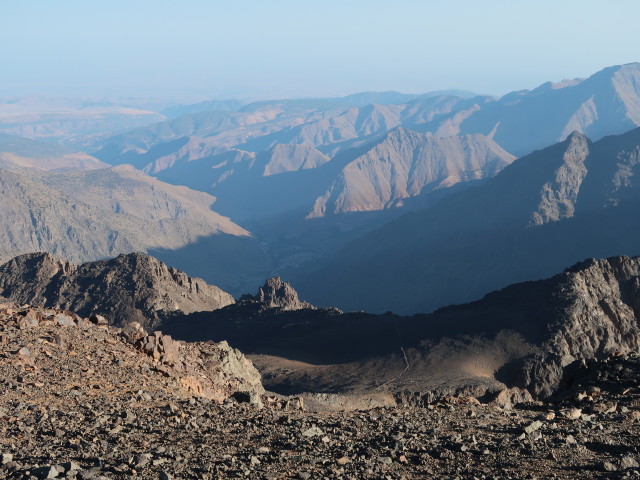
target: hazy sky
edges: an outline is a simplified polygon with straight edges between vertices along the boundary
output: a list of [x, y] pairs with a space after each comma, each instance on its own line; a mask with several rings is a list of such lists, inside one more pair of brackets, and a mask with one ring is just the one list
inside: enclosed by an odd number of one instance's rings
[[262, 98], [341, 95], [361, 91], [395, 90], [410, 93], [453, 88], [466, 89], [481, 93], [502, 94], [515, 89], [532, 88], [545, 81], [587, 76], [604, 67], [640, 60], [637, 22], [640, 17], [640, 3], [636, 0], [421, 0], [233, 0], [0, 0], [0, 95], [46, 94], [107, 96], [112, 95], [241, 97]]

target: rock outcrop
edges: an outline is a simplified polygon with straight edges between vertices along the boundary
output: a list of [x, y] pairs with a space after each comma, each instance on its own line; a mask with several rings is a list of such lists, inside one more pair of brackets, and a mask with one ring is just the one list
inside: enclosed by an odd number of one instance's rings
[[78, 266], [47, 253], [20, 255], [0, 267], [0, 294], [16, 302], [77, 311], [80, 315], [89, 316], [95, 314], [104, 315], [112, 325], [122, 326], [131, 322], [138, 322], [148, 331], [154, 330], [167, 318], [202, 311], [214, 310], [234, 303], [233, 297], [217, 287], [208, 284], [201, 279], [188, 277], [184, 272], [167, 266], [153, 257], [138, 253], [121, 255], [114, 259], [88, 263]]
[[[258, 404], [264, 391], [258, 371], [245, 356], [225, 343], [203, 343], [189, 344], [174, 340], [158, 331], [148, 335], [138, 323], [131, 323], [122, 329], [104, 325], [101, 318], [96, 316], [87, 319], [70, 311], [50, 308], [42, 308], [3, 303], [0, 307], [0, 349], [3, 353], [0, 367], [3, 371], [3, 378], [11, 378], [11, 367], [25, 365], [38, 374], [42, 387], [41, 395], [56, 392], [66, 384], [81, 396], [90, 395], [92, 391], [114, 396], [130, 395], [143, 388], [148, 391], [147, 395], [169, 392], [177, 398], [199, 396], [220, 403], [238, 393], [244, 393]], [[17, 354], [13, 355], [14, 345]]]
[[517, 376], [513, 377], [513, 382], [529, 390], [535, 397], [547, 397], [555, 392], [565, 376], [565, 367], [607, 357], [613, 354], [623, 354], [640, 351], [640, 258], [614, 257], [598, 261], [589, 260], [574, 266], [561, 275], [548, 281], [556, 281], [553, 293], [559, 303], [555, 316], [547, 320], [547, 337], [540, 346], [540, 351], [520, 361]]
[[259, 288], [257, 295], [253, 296], [248, 294], [241, 297], [241, 302], [250, 303], [257, 303], [261, 309], [278, 309], [284, 311], [289, 310], [312, 309], [316, 308], [310, 304], [299, 300], [298, 294], [290, 283], [282, 281], [280, 277], [273, 277], [266, 280], [265, 284]]

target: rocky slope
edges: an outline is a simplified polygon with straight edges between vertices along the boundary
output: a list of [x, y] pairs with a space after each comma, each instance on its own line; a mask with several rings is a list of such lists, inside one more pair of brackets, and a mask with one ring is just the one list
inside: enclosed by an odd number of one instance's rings
[[640, 258], [614, 257], [604, 260], [583, 262], [549, 279], [512, 285], [475, 302], [441, 309], [432, 314], [401, 317], [389, 313], [382, 315], [317, 308], [299, 299], [297, 292], [279, 277], [268, 279], [255, 295], [245, 295], [236, 303], [231, 296], [197, 279], [193, 279], [144, 254], [123, 255], [115, 259], [76, 266], [47, 254], [21, 256], [0, 267], [0, 295], [17, 302], [76, 311], [82, 315], [104, 315], [104, 322], [119, 326], [136, 321], [149, 331], [160, 328], [178, 339], [190, 341], [225, 340], [249, 354], [264, 375], [267, 387], [283, 393], [320, 392], [346, 392], [350, 394], [418, 392], [439, 397], [461, 392], [478, 397], [493, 395], [508, 388], [546, 399], [558, 391], [569, 369], [585, 361], [601, 359], [615, 353], [627, 353], [640, 350]]
[[449, 304], [472, 300], [491, 290], [524, 280], [542, 278], [585, 258], [637, 253], [640, 236], [636, 215], [640, 199], [640, 190], [635, 179], [639, 171], [640, 128], [623, 135], [608, 137], [594, 143], [577, 131], [563, 142], [519, 159], [480, 186], [453, 194], [432, 207], [405, 216], [354, 242], [329, 261], [329, 266], [295, 281], [304, 296], [315, 304], [376, 311], [392, 310], [401, 313], [425, 312]]
[[85, 316], [98, 314], [106, 317], [110, 325], [123, 326], [132, 322], [139, 322], [149, 333], [158, 327], [163, 320], [195, 312], [215, 310], [235, 302], [231, 295], [199, 279], [190, 277], [178, 270], [171, 268], [154, 258], [144, 254], [133, 254], [121, 255], [114, 259], [88, 263], [79, 266], [46, 253], [20, 255], [0, 267], [0, 295], [17, 302], [47, 307], [71, 310]]
[[[439, 397], [461, 392], [478, 397], [495, 395], [506, 388], [514, 389], [503, 396], [525, 391], [537, 398], [547, 398], [557, 392], [569, 370], [586, 361], [601, 359], [613, 354], [640, 351], [640, 258], [613, 257], [605, 260], [585, 262], [549, 279], [512, 285], [472, 303], [444, 308], [431, 314], [402, 317], [391, 314], [377, 315], [328, 309], [315, 309], [300, 303], [290, 287], [270, 289], [280, 300], [274, 301], [272, 294], [249, 297], [217, 311], [197, 313], [165, 325], [168, 332], [184, 340], [227, 339], [250, 356], [263, 374], [268, 389], [290, 393], [305, 391], [357, 392], [412, 392]], [[273, 279], [261, 291], [271, 286]]]
[[[408, 405], [356, 411], [308, 412], [301, 402], [264, 395], [257, 372], [241, 354], [224, 344], [177, 342], [159, 333], [147, 335], [133, 324], [122, 330], [94, 323], [70, 312], [5, 304], [0, 307], [0, 475], [7, 479], [42, 478], [112, 479], [139, 478], [229, 478], [241, 476], [255, 478], [449, 478], [453, 476], [484, 479], [542, 477], [562, 479], [631, 478], [640, 470], [638, 462], [640, 403], [638, 376], [640, 361], [634, 355], [610, 357], [581, 369], [559, 403], [527, 402], [512, 406], [499, 400], [485, 405], [467, 396], [450, 396], [440, 399], [421, 398], [419, 407]], [[254, 406], [237, 402], [254, 399]]]

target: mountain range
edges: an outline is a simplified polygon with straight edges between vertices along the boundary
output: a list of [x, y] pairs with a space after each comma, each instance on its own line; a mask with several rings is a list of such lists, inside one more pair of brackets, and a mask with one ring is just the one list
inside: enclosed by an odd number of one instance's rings
[[[0, 134], [0, 175], [3, 219], [0, 261], [32, 251], [49, 251], [79, 263], [137, 251], [146, 252], [236, 294], [256, 288], [264, 277], [279, 274], [294, 279], [304, 296], [316, 304], [374, 311], [425, 312], [448, 304], [471, 300], [510, 283], [547, 276], [582, 258], [637, 253], [634, 216], [637, 132], [624, 133], [639, 124], [640, 63], [609, 67], [587, 78], [545, 84], [531, 91], [513, 92], [499, 99], [451, 91], [412, 96], [395, 92], [364, 93], [341, 98], [295, 99], [253, 102], [221, 101], [157, 108], [164, 121], [124, 131], [113, 135], [111, 128], [65, 140], [67, 147], [41, 141], [50, 134], [31, 131], [36, 140]], [[5, 102], [0, 113], [70, 111], [75, 108], [88, 112], [122, 107], [115, 103], [52, 104], [35, 99]], [[83, 144], [88, 153], [77, 152]]]
[[92, 145], [97, 141], [127, 129], [145, 126], [166, 119], [164, 115], [152, 110], [156, 106], [129, 98], [116, 100], [102, 99], [54, 98], [35, 96], [10, 98], [0, 98], [0, 132], [17, 136], [63, 142], [71, 146], [80, 148]]
[[[116, 135], [99, 142], [93, 156], [111, 164], [128, 163], [165, 182], [204, 191], [217, 197], [215, 209], [253, 233], [267, 248], [273, 274], [286, 274], [300, 281], [303, 291], [318, 301], [341, 304], [348, 293], [331, 299], [321, 292], [311, 293], [301, 271], [320, 267], [341, 248], [406, 213], [428, 208], [452, 193], [486, 181], [518, 157], [564, 140], [576, 129], [596, 141], [609, 134], [621, 134], [640, 124], [640, 63], [605, 68], [588, 78], [545, 84], [533, 90], [513, 92], [499, 99], [487, 96], [456, 96], [453, 91], [414, 96], [391, 93], [358, 95], [339, 99], [297, 99], [223, 105], [215, 111], [216, 103], [194, 105], [194, 111], [160, 123]], [[374, 309], [399, 308], [400, 298], [387, 306]], [[354, 299], [348, 305], [360, 308], [368, 305]], [[447, 302], [444, 298], [440, 304], [423, 303], [427, 309]], [[212, 280], [203, 270], [194, 273]], [[473, 292], [487, 292], [481, 286]], [[407, 305], [402, 311], [416, 311]], [[184, 257], [195, 255], [185, 250]]]
[[399, 126], [443, 136], [463, 134], [483, 134], [493, 139], [508, 152], [520, 156], [564, 139], [576, 129], [596, 140], [611, 134], [618, 134], [640, 125], [640, 64], [632, 63], [607, 68], [587, 78], [554, 83], [548, 82], [535, 89], [512, 92], [499, 99], [487, 96], [457, 96], [454, 91], [415, 96], [395, 94], [364, 94], [337, 99], [263, 101], [244, 105], [232, 111], [225, 109], [199, 111], [204, 105], [194, 106], [195, 112], [105, 139], [96, 155], [105, 162], [140, 164], [151, 159], [148, 153], [154, 146], [189, 136], [205, 137], [213, 145], [223, 148], [236, 148], [256, 153], [267, 150], [277, 144], [300, 144], [316, 148], [332, 157], [338, 152], [358, 141], [373, 137]]
[[606, 137], [594, 143], [581, 133], [575, 132], [562, 142], [519, 159], [483, 184], [451, 195], [429, 208], [408, 214], [353, 242], [328, 262], [323, 268], [308, 275], [299, 285], [304, 296], [317, 304], [332, 304], [342, 308], [411, 313], [429, 311], [448, 304], [472, 300], [486, 292], [515, 282], [545, 277], [583, 258], [636, 253], [640, 242], [640, 230], [637, 220], [640, 197], [637, 178], [640, 166], [640, 128], [624, 134]]

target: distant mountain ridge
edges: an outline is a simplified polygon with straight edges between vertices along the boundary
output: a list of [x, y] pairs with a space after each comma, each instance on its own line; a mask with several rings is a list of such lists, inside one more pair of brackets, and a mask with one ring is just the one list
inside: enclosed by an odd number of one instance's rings
[[0, 168], [32, 168], [44, 170], [81, 170], [106, 168], [110, 166], [89, 155], [55, 143], [36, 140], [0, 133]]
[[640, 63], [632, 63], [606, 68], [588, 78], [554, 83], [548, 82], [533, 90], [511, 92], [498, 100], [488, 96], [469, 96], [467, 92], [446, 91], [423, 95], [405, 95], [392, 92], [358, 94], [340, 99], [312, 99], [261, 101], [242, 106], [236, 111], [202, 111], [107, 139], [96, 156], [107, 163], [135, 163], [135, 155], [143, 154], [155, 145], [187, 136], [201, 136], [221, 148], [237, 148], [258, 153], [280, 143], [299, 143], [317, 148], [333, 157], [344, 142], [384, 133], [400, 125], [441, 136], [480, 133], [493, 139], [505, 150], [518, 156], [564, 139], [576, 129], [596, 140], [611, 134], [620, 134], [640, 124]]

